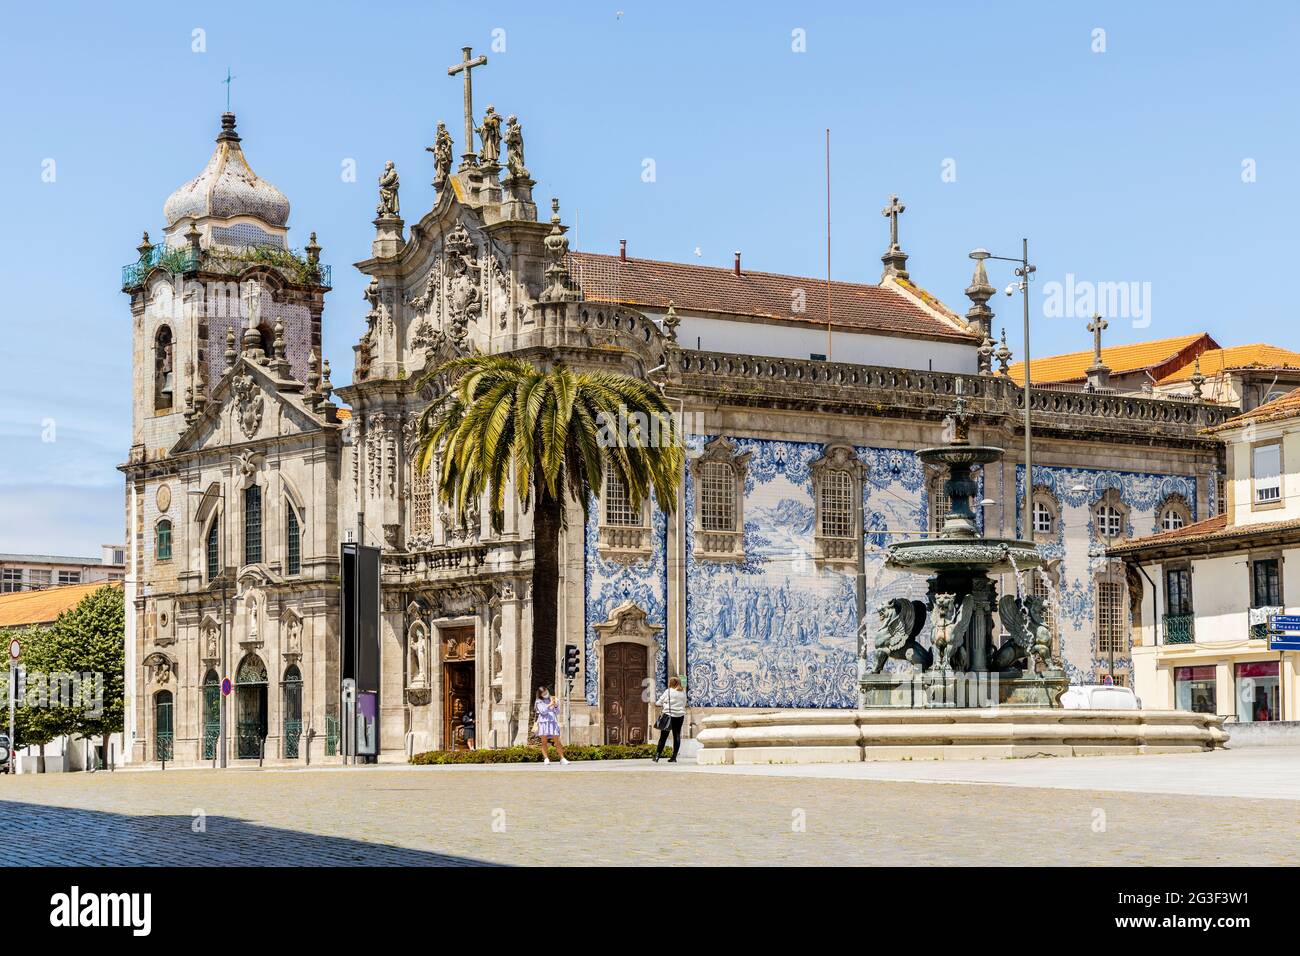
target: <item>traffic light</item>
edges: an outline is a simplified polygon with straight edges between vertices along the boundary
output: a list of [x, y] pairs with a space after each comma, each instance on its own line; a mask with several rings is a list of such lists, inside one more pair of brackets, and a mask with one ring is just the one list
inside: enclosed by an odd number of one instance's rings
[[565, 644], [564, 668], [564, 672], [567, 679], [572, 680], [579, 674], [579, 650], [577, 646], [572, 644]]

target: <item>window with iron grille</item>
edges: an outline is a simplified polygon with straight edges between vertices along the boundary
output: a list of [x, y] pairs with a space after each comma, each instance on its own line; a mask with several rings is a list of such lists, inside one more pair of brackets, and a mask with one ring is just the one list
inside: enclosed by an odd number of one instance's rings
[[59, 585], [80, 584], [82, 575], [80, 571], [59, 571], [57, 575], [57, 582]]
[[172, 526], [170, 521], [165, 519], [158, 522], [155, 529], [156, 557], [158, 561], [170, 560], [172, 556]]
[[607, 475], [605, 486], [605, 524], [628, 527], [638, 527], [642, 525], [641, 511], [632, 507], [626, 486], [615, 473], [611, 472]]
[[295, 510], [291, 504], [286, 503], [286, 573], [290, 575], [300, 574], [301, 569], [301, 537], [299, 520]]
[[1224, 514], [1227, 512], [1226, 491], [1226, 480], [1224, 475], [1221, 474], [1216, 477], [1216, 501], [1217, 509], [1216, 514]]
[[421, 472], [417, 463], [413, 462], [411, 480], [411, 534], [429, 534], [432, 530], [432, 485], [431, 481], [432, 465]]
[[0, 593], [8, 593], [17, 592], [22, 590], [22, 581], [23, 573], [21, 568], [4, 568], [0, 573]]
[[206, 561], [207, 575], [209, 582], [215, 580], [220, 572], [220, 548], [219, 519], [213, 518], [206, 539]]
[[732, 467], [723, 462], [704, 462], [700, 468], [701, 528], [705, 531], [736, 531], [735, 508], [735, 474]]
[[931, 518], [931, 530], [937, 531], [942, 529], [948, 513], [951, 509], [951, 500], [944, 490], [944, 481], [937, 481], [934, 485], [930, 496]]
[[831, 538], [851, 538], [853, 525], [852, 512], [852, 500], [853, 478], [847, 470], [831, 469], [823, 472], [820, 489], [821, 523], [821, 536]]
[[1127, 630], [1123, 621], [1124, 585], [1116, 582], [1103, 581], [1097, 583], [1098, 647], [1098, 653], [1127, 653]]
[[244, 491], [244, 544], [245, 550], [244, 561], [246, 565], [262, 562], [262, 499], [260, 486], [252, 485]]

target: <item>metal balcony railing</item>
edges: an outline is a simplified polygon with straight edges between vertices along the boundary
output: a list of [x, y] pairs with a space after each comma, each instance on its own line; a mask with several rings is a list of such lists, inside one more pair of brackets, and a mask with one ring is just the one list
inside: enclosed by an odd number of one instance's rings
[[1165, 614], [1164, 619], [1165, 644], [1189, 644], [1195, 642], [1194, 627], [1194, 614]]

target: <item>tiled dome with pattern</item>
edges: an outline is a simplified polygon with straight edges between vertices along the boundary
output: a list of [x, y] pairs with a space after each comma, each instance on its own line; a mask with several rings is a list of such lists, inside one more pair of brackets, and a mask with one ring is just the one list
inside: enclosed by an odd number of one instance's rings
[[235, 115], [226, 112], [222, 117], [222, 129], [217, 139], [217, 148], [201, 173], [175, 191], [164, 204], [165, 221], [169, 227], [184, 219], [210, 217], [226, 219], [244, 215], [256, 217], [268, 225], [282, 227], [287, 224], [290, 207], [286, 196], [272, 185], [256, 175], [248, 164], [240, 146], [240, 138], [235, 131]]

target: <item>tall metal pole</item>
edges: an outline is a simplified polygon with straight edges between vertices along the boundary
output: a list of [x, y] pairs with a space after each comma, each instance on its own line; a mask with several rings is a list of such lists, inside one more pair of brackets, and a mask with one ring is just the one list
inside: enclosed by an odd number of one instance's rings
[[[227, 768], [226, 694], [223, 687], [219, 685], [219, 763], [221, 768]], [[222, 574], [222, 628], [221, 651], [221, 678], [223, 683], [228, 676], [227, 671], [227, 608], [228, 602], [226, 578], [223, 567]], [[223, 513], [219, 520], [222, 520], [224, 529], [224, 506]]]
[[1024, 333], [1024, 448], [1025, 482], [1023, 502], [1022, 506], [1023, 512], [1021, 535], [1027, 539], [1032, 533], [1033, 476], [1031, 410], [1031, 372], [1029, 287], [1031, 270], [1028, 253], [1028, 240], [1024, 237], [1022, 249], [1022, 267], [1021, 271], [1022, 283]]

